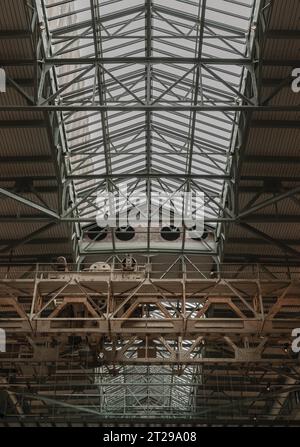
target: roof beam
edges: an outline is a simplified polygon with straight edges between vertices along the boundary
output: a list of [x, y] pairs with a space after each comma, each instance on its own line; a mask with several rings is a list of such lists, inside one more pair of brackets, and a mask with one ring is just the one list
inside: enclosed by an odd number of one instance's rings
[[263, 65], [266, 66], [287, 67], [293, 67], [297, 68], [299, 64], [299, 60], [295, 59], [281, 59], [277, 58], [279, 59], [267, 59], [263, 61]]
[[[196, 64], [200, 62], [195, 58], [179, 57], [154, 57], [150, 58], [140, 57], [107, 57], [105, 58], [49, 58], [42, 61], [46, 64], [51, 65], [62, 65], [109, 64], [145, 64], [149, 63], [156, 64]], [[226, 65], [251, 65], [252, 61], [247, 58], [201, 58], [201, 64]], [[299, 60], [295, 59], [281, 59], [268, 59], [264, 60], [264, 65], [267, 66], [296, 67], [299, 65]], [[28, 59], [8, 59], [1, 61], [1, 66], [23, 66], [36, 64], [36, 60], [27, 58]]]
[[293, 120], [253, 120], [251, 123], [251, 127], [258, 128], [272, 128], [291, 129], [299, 129], [299, 121]]
[[[0, 123], [0, 128], [4, 128], [2, 129], [9, 128], [43, 128], [47, 127], [45, 121], [41, 120], [1, 120]], [[31, 110], [34, 111], [34, 110], [35, 109]]]
[[1, 30], [0, 33], [0, 39], [10, 39], [8, 40], [15, 39], [21, 39], [30, 37], [32, 34], [30, 30]]
[[[242, 175], [241, 180], [249, 182], [249, 181], [256, 182], [265, 182], [266, 180], [270, 181], [279, 182], [291, 182], [295, 183], [300, 182], [300, 176], [266, 176], [256, 175], [258, 176]], [[126, 173], [127, 174], [116, 174], [109, 176], [114, 179], [125, 178], [136, 178], [140, 177], [145, 178], [147, 174], [143, 173], [134, 173], [130, 174]], [[176, 179], [181, 178], [185, 178], [185, 174], [179, 174], [157, 173], [151, 173], [152, 177], [172, 178]], [[56, 176], [40, 176], [30, 176], [26, 177], [27, 180], [38, 181], [56, 181]], [[23, 180], [25, 176], [14, 177], [16, 176], [2, 176], [0, 179], [0, 183], [6, 182], [10, 182], [18, 180]], [[214, 178], [226, 179], [230, 180], [230, 176], [223, 175], [219, 176], [217, 174]], [[191, 178], [207, 178], [204, 176], [195, 174], [191, 174]], [[66, 180], [72, 180], [73, 176], [66, 176]], [[102, 178], [106, 178], [106, 173], [100, 177]], [[79, 178], [83, 176], [77, 176], [74, 178]], [[84, 175], [83, 178], [87, 178]]]
[[244, 222], [239, 222], [239, 225], [246, 230], [251, 233], [261, 238], [265, 241], [272, 245], [276, 246], [280, 249], [286, 254], [290, 254], [298, 258], [299, 257], [300, 259], [300, 252], [292, 248], [279, 240], [275, 239], [262, 231]]
[[[263, 185], [261, 186], [239, 186], [239, 193], [254, 194], [256, 194], [260, 189], [261, 194], [269, 194], [271, 193], [266, 190], [265, 190]], [[284, 187], [281, 187], [280, 190], [283, 192], [287, 191], [291, 188]]]
[[[43, 238], [28, 240], [25, 244], [35, 245], [48, 244], [46, 245], [53, 244], [65, 244], [69, 242], [69, 238], [56, 238], [58, 239], [51, 237], [47, 238]], [[5, 245], [15, 244], [19, 243], [19, 240], [9, 239], [4, 239], [0, 240], [0, 246]], [[42, 230], [45, 231], [45, 230], [46, 229]]]
[[[149, 111], [188, 111], [203, 111], [214, 112], [221, 111], [228, 112], [233, 111], [270, 112], [300, 112], [300, 105], [235, 105], [237, 104], [225, 105], [221, 104], [211, 105], [211, 103], [206, 104], [188, 105], [181, 104], [174, 100], [172, 103], [166, 104], [157, 104], [150, 105], [137, 103], [128, 105], [119, 103], [88, 105], [77, 104], [49, 105], [18, 105], [18, 104], [6, 106], [7, 105], [0, 105], [0, 112], [51, 112], [56, 111], [77, 112], [85, 112], [89, 111], [93, 112], [116, 111], [126, 111], [124, 112], [140, 111], [144, 112]], [[262, 120], [255, 120], [254, 123], [257, 122], [265, 122]], [[257, 127], [261, 127], [258, 123]], [[274, 122], [270, 120], [269, 122]]]
[[56, 252], [50, 252], [50, 251], [46, 254], [34, 254], [34, 253], [30, 255], [0, 255], [0, 261], [2, 264], [7, 263], [10, 267], [13, 262], [16, 266], [15, 261], [20, 262], [20, 265], [24, 265], [25, 261], [29, 263], [44, 262], [49, 263], [49, 260], [53, 258], [57, 258], [58, 255], [61, 255], [61, 251], [57, 250]]
[[241, 180], [248, 181], [256, 181], [265, 182], [266, 180], [270, 181], [283, 182], [300, 182], [300, 176], [269, 176], [265, 175], [265, 176], [260, 175], [254, 176], [256, 175], [243, 175], [245, 176], [241, 176]]
[[8, 244], [4, 247], [0, 249], [0, 253], [4, 253], [12, 250], [19, 247], [20, 246], [26, 244], [36, 237], [37, 236], [47, 230], [53, 227], [56, 223], [57, 222], [50, 222], [43, 226], [20, 239], [16, 240], [10, 240]]
[[277, 39], [284, 40], [286, 39], [291, 40], [296, 39], [300, 39], [300, 31], [298, 30], [278, 29], [279, 30], [273, 29], [266, 31], [266, 36], [267, 38], [274, 39], [279, 40]]
[[[265, 87], [277, 87], [281, 85], [283, 81], [283, 79], [281, 78], [265, 78], [263, 79], [262, 80], [262, 86]], [[289, 86], [288, 82], [287, 84], [283, 85], [282, 88], [288, 88]], [[291, 83], [292, 81], [292, 76], [291, 78]]]
[[294, 164], [299, 163], [299, 157], [293, 156], [279, 156], [259, 155], [249, 155], [244, 157], [244, 162], [251, 163], [268, 163], [281, 164], [279, 165], [286, 164]]
[[[290, 215], [280, 216], [276, 214], [269, 214], [263, 215], [256, 214], [245, 218], [245, 222], [258, 223], [289, 224], [300, 223], [300, 215]], [[17, 215], [12, 214], [8, 215], [0, 215], [0, 223], [16, 222], [16, 218], [20, 222], [26, 223], [39, 222], [45, 222], [52, 221], [53, 219], [42, 214], [38, 214], [26, 215], [27, 214]], [[86, 223], [91, 223], [94, 219], [91, 217], [60, 217], [57, 219], [57, 223], [77, 222]], [[205, 219], [205, 223], [228, 222], [236, 223], [236, 219], [233, 217], [225, 217], [227, 218], [219, 217], [214, 218], [209, 218]], [[244, 218], [239, 220], [243, 222]]]
[[[247, 216], [244, 221], [255, 223], [266, 223], [283, 224], [281, 223], [290, 224], [299, 223], [300, 221], [300, 215], [286, 215], [270, 214], [266, 214], [258, 215], [260, 214], [256, 214], [251, 216]], [[240, 220], [243, 221], [243, 219]]]
[[[96, 25], [101, 26], [101, 23], [118, 19], [123, 17], [141, 12], [144, 10], [144, 5], [139, 5], [133, 7], [117, 9], [117, 11], [103, 15], [101, 18], [96, 18], [96, 20], [91, 20], [81, 21], [77, 23], [68, 23], [68, 25], [63, 27], [57, 28], [53, 33], [54, 36], [59, 36], [57, 35], [62, 34], [65, 32], [71, 32], [73, 31], [91, 27]], [[52, 7], [54, 5], [48, 5]]]
[[[149, 64], [177, 64], [184, 65], [189, 64], [193, 65], [201, 63], [203, 64], [226, 65], [249, 65], [253, 62], [248, 58], [233, 58], [211, 57], [203, 57], [199, 60], [194, 57], [165, 57], [161, 56], [157, 57], [138, 57], [140, 56], [132, 57], [133, 56], [125, 57], [120, 56], [116, 57], [78, 57], [76, 58], [58, 57], [47, 58], [43, 60], [43, 64], [51, 66], [81, 65], [110, 64], [140, 64], [144, 65]], [[27, 58], [29, 59], [8, 59], [1, 61], [1, 66], [13, 66], [34, 65], [37, 61]]]
[[[239, 238], [229, 237], [228, 239], [228, 243], [233, 244], [237, 244], [242, 245], [240, 244], [253, 245], [264, 245], [267, 243], [263, 240], [258, 238], [243, 238], [245, 237]], [[279, 242], [283, 243], [283, 244], [300, 246], [300, 239], [279, 239]]]
[[0, 189], [0, 194], [1, 194], [26, 206], [28, 206], [41, 212], [47, 215], [53, 219], [58, 219], [59, 221], [59, 216], [56, 212], [29, 200], [22, 196], [16, 194], [5, 189], [1, 188]]
[[[37, 163], [42, 163], [40, 162], [48, 163], [52, 162], [52, 158], [51, 156], [43, 155], [37, 155], [35, 156], [4, 156], [0, 157], [0, 164], [5, 164], [30, 163], [28, 164]], [[27, 153], [30, 153], [30, 150], [28, 150]]]
[[241, 262], [254, 263], [258, 262], [264, 264], [262, 263], [266, 263], [269, 265], [280, 266], [284, 265], [285, 266], [300, 266], [300, 261], [292, 257], [281, 256], [275, 255], [269, 255], [253, 254], [249, 255], [249, 253], [244, 253], [242, 252], [238, 254], [228, 254], [225, 258], [225, 262], [230, 263], [237, 263]]
[[160, 172], [158, 173], [148, 172], [150, 173], [144, 172], [136, 173], [132, 173], [108, 174], [90, 174], [70, 175], [66, 178], [73, 180], [81, 180], [104, 179], [108, 178], [109, 179], [113, 178], [117, 179], [126, 178], [168, 178], [179, 179], [186, 178], [205, 179], [230, 180], [230, 175], [220, 174], [198, 174], [176, 173], [172, 174]]
[[[57, 186], [33, 186], [32, 191], [29, 192], [32, 193], [50, 194], [57, 194], [58, 191]], [[15, 184], [12, 186], [6, 186], [5, 189], [9, 191], [14, 192], [16, 191], [16, 186]], [[15, 179], [12, 177], [11, 181], [13, 181]], [[0, 163], [2, 163], [1, 160], [0, 158]]]
[[[34, 80], [29, 78], [13, 78], [13, 81], [21, 87], [28, 87], [33, 88], [34, 86]], [[11, 83], [7, 82], [7, 89], [10, 88], [15, 88]]]
[[265, 200], [249, 208], [248, 205], [246, 210], [244, 210], [239, 214], [239, 218], [244, 218], [244, 217], [254, 213], [259, 210], [269, 206], [285, 199], [291, 198], [292, 197], [300, 193], [300, 185], [299, 187], [283, 192]]

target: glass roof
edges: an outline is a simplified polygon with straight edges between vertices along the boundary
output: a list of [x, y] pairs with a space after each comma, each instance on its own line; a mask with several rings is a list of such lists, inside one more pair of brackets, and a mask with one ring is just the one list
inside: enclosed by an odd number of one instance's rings
[[84, 0], [64, 1], [46, 0], [46, 6], [53, 58], [62, 60], [57, 66], [57, 76], [60, 95], [55, 98], [61, 104], [107, 106], [105, 110], [65, 112], [64, 119], [68, 148], [69, 169], [75, 185], [74, 211], [82, 218], [94, 220], [97, 212], [97, 197], [105, 191], [115, 192], [126, 182], [130, 194], [142, 193], [149, 199], [160, 190], [172, 193], [176, 191], [201, 191], [205, 196], [205, 216], [212, 221], [223, 214], [225, 184], [231, 160], [231, 144], [238, 113], [231, 111], [196, 111], [192, 106], [236, 105], [243, 102], [243, 84], [246, 73], [245, 62], [249, 56], [249, 40], [255, 5], [255, 0], [197, 0], [155, 0]]
[[102, 397], [102, 406], [99, 411], [107, 417], [111, 416], [118, 417], [124, 417], [129, 414], [147, 418], [162, 416], [165, 418], [180, 417], [187, 416], [192, 413], [196, 404], [196, 400], [194, 396], [195, 390], [195, 376], [197, 373], [198, 383], [201, 383], [201, 376], [199, 373], [200, 368], [195, 366], [188, 366], [182, 370], [178, 370], [175, 366], [152, 366], [137, 365], [133, 366], [122, 366], [114, 370], [108, 370], [104, 367], [98, 368], [95, 372], [95, 382], [99, 387]]

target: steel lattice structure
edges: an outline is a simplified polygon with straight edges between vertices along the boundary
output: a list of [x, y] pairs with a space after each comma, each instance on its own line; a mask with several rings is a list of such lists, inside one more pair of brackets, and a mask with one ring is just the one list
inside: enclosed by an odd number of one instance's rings
[[[135, 194], [145, 194], [149, 203], [153, 202], [153, 193], [162, 190], [171, 195], [178, 191], [200, 191], [205, 194], [206, 220], [232, 215], [232, 210], [227, 210], [227, 194], [232, 185], [231, 179], [232, 159], [230, 155], [240, 113], [230, 110], [217, 112], [216, 106], [254, 105], [258, 102], [254, 63], [253, 43], [256, 33], [256, 27], [249, 28], [249, 23], [256, 22], [260, 4], [231, 5], [240, 14], [233, 14], [211, 6], [205, 1], [185, 4], [188, 10], [183, 15], [180, 1], [167, 5], [150, 1], [134, 3], [129, 7], [127, 2], [104, 3], [87, 1], [63, 14], [55, 14], [56, 8], [49, 5], [43, 9], [43, 20], [51, 36], [52, 51], [44, 56], [51, 58], [59, 80], [57, 92], [42, 103], [49, 104], [59, 96], [59, 105], [111, 107], [90, 113], [82, 110], [64, 115], [70, 161], [70, 173], [74, 184], [76, 200], [71, 209], [81, 218], [94, 216], [97, 211], [96, 198], [103, 191], [117, 192], [126, 183], [128, 190], [127, 202]], [[148, 219], [147, 238], [141, 251], [163, 251], [153, 247], [150, 219]], [[105, 251], [122, 252], [112, 231], [111, 242]], [[217, 255], [219, 247], [204, 246], [195, 249]], [[212, 112], [200, 112], [192, 106], [215, 107]], [[81, 252], [98, 252], [102, 248], [89, 246]], [[182, 236], [181, 250], [185, 249], [185, 229]], [[244, 91], [249, 77], [251, 86], [245, 96]], [[185, 108], [174, 111], [174, 105]], [[224, 26], [225, 18], [230, 22], [228, 26]]]
[[[176, 0], [167, 4], [149, 1], [128, 3], [123, 1], [98, 3], [87, 0], [79, 2], [35, 2], [36, 13], [32, 18], [35, 30], [36, 60], [3, 61], [3, 65], [36, 65], [35, 95], [30, 106], [2, 106], [0, 110], [32, 110], [49, 113], [51, 128], [58, 129], [53, 137], [53, 145], [59, 165], [60, 209], [58, 213], [35, 204], [30, 204], [46, 218], [59, 222], [93, 222], [97, 211], [97, 196], [105, 191], [117, 193], [126, 181], [128, 189], [127, 202], [133, 194], [144, 194], [150, 204], [154, 193], [163, 191], [170, 195], [176, 192], [200, 191], [204, 196], [206, 225], [214, 232], [214, 246], [186, 247], [186, 229], [182, 233], [181, 243], [172, 251], [202, 252], [221, 260], [224, 234], [224, 223], [245, 218], [239, 212], [236, 193], [239, 161], [243, 139], [251, 114], [256, 110], [284, 110], [284, 105], [276, 108], [260, 101], [260, 89], [258, 44], [263, 37], [268, 15], [264, 2], [230, 2], [230, 10], [222, 9], [218, 2], [188, 2]], [[78, 245], [78, 254], [129, 251], [118, 246], [113, 229], [110, 242], [106, 248]], [[164, 249], [154, 246], [149, 219], [146, 242], [139, 251], [157, 253]], [[24, 204], [24, 199], [1, 189], [2, 193]], [[75, 225], [78, 239], [82, 238], [82, 225]]]
[[279, 416], [282, 421], [291, 416], [293, 407], [285, 408], [286, 398], [285, 393], [298, 393], [296, 360], [289, 347], [290, 335], [299, 317], [299, 269], [270, 269], [266, 266], [222, 265], [222, 271], [212, 278], [209, 267], [195, 264], [186, 259], [188, 263], [184, 274], [180, 274], [174, 265], [162, 272], [160, 265], [142, 266], [137, 270], [125, 274], [121, 266], [117, 264], [105, 272], [77, 271], [75, 266], [69, 265], [67, 272], [58, 272], [50, 265], [37, 265], [32, 272], [27, 268], [16, 267], [1, 273], [1, 302], [1, 326], [7, 331], [7, 352], [1, 355], [1, 368], [8, 373], [2, 380], [2, 388], [8, 391], [8, 415], [13, 418], [12, 404], [18, 402], [18, 416], [32, 422], [44, 417], [57, 422], [82, 417], [91, 420], [123, 420], [134, 415], [140, 419], [151, 418], [217, 421], [226, 419], [243, 423], [255, 416], [271, 421]]
[[[32, 181], [58, 181], [59, 207], [54, 210], [1, 187], [3, 195], [35, 210], [35, 216], [21, 216], [22, 220], [50, 224], [72, 223], [77, 256], [89, 254], [128, 252], [128, 248], [118, 245], [114, 229], [110, 230], [110, 240], [106, 245], [76, 243], [85, 238], [84, 226], [93, 222], [98, 211], [97, 197], [107, 191], [117, 194], [125, 183], [129, 189], [126, 198], [129, 207], [132, 195], [144, 194], [150, 204], [154, 193], [161, 191], [171, 195], [177, 192], [200, 192], [204, 194], [206, 227], [213, 233], [213, 244], [187, 244], [186, 229], [182, 230], [180, 242], [173, 249], [155, 245], [149, 219], [143, 246], [131, 246], [132, 251], [145, 253], [182, 252], [209, 254], [218, 262], [222, 260], [224, 239], [228, 223], [241, 224], [251, 232], [256, 230], [248, 226], [252, 213], [299, 194], [299, 187], [291, 188], [254, 206], [240, 208], [238, 199], [240, 162], [243, 158], [244, 145], [250, 126], [268, 126], [268, 121], [251, 120], [254, 112], [269, 112], [299, 111], [299, 105], [271, 103], [284, 84], [274, 88], [267, 98], [262, 97], [262, 49], [271, 7], [265, 1], [227, 2], [228, 9], [223, 9], [217, 1], [201, 2], [175, 0], [167, 4], [149, 1], [128, 3], [123, 1], [98, 3], [84, 0], [69, 2], [33, 2], [29, 15], [35, 59], [2, 60], [3, 67], [31, 67], [34, 71], [34, 95], [30, 96], [13, 80], [8, 80], [23, 98], [24, 104], [0, 105], [3, 113], [36, 111], [36, 116], [47, 116], [51, 132], [53, 157], [57, 161], [56, 176], [33, 177]], [[295, 61], [263, 60], [264, 66], [294, 65]], [[31, 126], [44, 126], [43, 122], [34, 120]], [[250, 182], [258, 180], [249, 176], [243, 178]], [[261, 214], [259, 223], [268, 220]], [[49, 228], [45, 226], [32, 237]], [[280, 246], [292, 253], [286, 245]]]
[[[0, 251], [0, 311], [0, 326], [7, 332], [7, 352], [0, 356], [0, 409], [4, 398], [8, 423], [58, 423], [87, 421], [93, 423], [143, 421], [185, 421], [220, 424], [289, 421], [299, 414], [299, 369], [297, 357], [290, 349], [292, 331], [299, 323], [299, 255], [296, 242], [287, 236], [274, 239], [261, 225], [299, 222], [299, 215], [282, 210], [285, 199], [299, 205], [299, 176], [289, 174], [267, 178], [258, 168], [255, 174], [242, 171], [242, 162], [258, 163], [256, 155], [246, 154], [247, 139], [251, 129], [282, 128], [297, 130], [300, 107], [296, 100], [283, 100], [280, 95], [291, 81], [290, 69], [298, 65], [294, 57], [264, 57], [267, 36], [292, 37], [290, 32], [268, 29], [274, 2], [264, 0], [33, 0], [19, 1], [20, 15], [27, 27], [15, 36], [29, 40], [28, 47], [1, 58], [1, 66], [6, 69], [10, 97], [0, 97], [1, 129], [32, 129], [40, 145], [46, 138], [50, 152], [36, 157], [48, 167], [13, 176], [4, 170], [0, 180], [1, 199], [9, 204], [0, 218], [0, 224], [32, 225], [31, 230], [14, 241], [2, 238]], [[106, 192], [121, 193], [125, 182], [128, 186], [127, 205], [135, 194], [143, 194], [151, 205], [156, 193], [197, 192], [204, 193], [206, 240], [189, 241], [184, 227], [176, 246], [158, 243], [149, 218], [140, 245], [134, 241], [121, 245], [115, 228], [110, 228], [106, 243], [89, 236], [99, 208], [98, 197]], [[230, 254], [243, 262], [223, 264], [228, 239], [241, 244], [244, 229], [260, 248], [251, 259], [251, 252]], [[58, 247], [68, 241], [71, 246], [67, 258], [76, 264], [66, 264], [64, 273], [49, 261], [53, 233]], [[40, 258], [48, 264], [23, 264], [28, 255], [21, 248], [34, 242], [47, 250]], [[122, 254], [133, 253], [138, 263], [130, 270], [123, 269]], [[89, 270], [94, 261], [105, 261], [105, 272]], [[34, 151], [19, 158], [23, 164], [35, 163]], [[270, 79], [274, 67], [288, 75], [285, 79]], [[263, 155], [260, 162], [282, 163], [275, 155]], [[0, 39], [12, 38], [14, 31], [0, 31]], [[1, 161], [15, 162], [17, 158], [8, 154]], [[260, 257], [272, 259], [271, 264], [259, 263]], [[264, 242], [274, 250], [266, 254]], [[232, 237], [232, 224], [239, 233]], [[253, 194], [246, 200], [241, 194]]]

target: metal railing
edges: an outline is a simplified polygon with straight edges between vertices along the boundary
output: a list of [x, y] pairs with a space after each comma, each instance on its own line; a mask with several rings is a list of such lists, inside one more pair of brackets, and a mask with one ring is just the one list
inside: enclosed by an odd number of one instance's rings
[[131, 269], [125, 269], [121, 262], [104, 263], [107, 267], [102, 269], [96, 270], [91, 269], [92, 263], [86, 263], [81, 266], [74, 263], [67, 263], [63, 268], [56, 263], [32, 263], [16, 264], [12, 263], [8, 266], [0, 263], [0, 280], [17, 279], [25, 279], [45, 278], [52, 274], [63, 275], [75, 273], [83, 277], [86, 276], [97, 275], [101, 277], [106, 277], [121, 273], [129, 276], [132, 275], [141, 274], [154, 279], [201, 279], [205, 280], [218, 279], [272, 280], [296, 280], [300, 279], [300, 267], [282, 266], [278, 266], [273, 264], [245, 263], [222, 263], [217, 266], [210, 263], [181, 262], [176, 264], [156, 263], [151, 263], [137, 264]]

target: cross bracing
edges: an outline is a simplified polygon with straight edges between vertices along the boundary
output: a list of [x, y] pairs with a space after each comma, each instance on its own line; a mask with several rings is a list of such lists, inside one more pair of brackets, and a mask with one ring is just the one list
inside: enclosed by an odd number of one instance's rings
[[[7, 330], [7, 350], [0, 358], [2, 374], [0, 378], [1, 391], [7, 403], [7, 421], [23, 420], [30, 423], [46, 418], [52, 422], [75, 421], [79, 417], [89, 421], [126, 421], [133, 416], [141, 421], [156, 420], [174, 421], [182, 418], [193, 423], [198, 420], [219, 423], [225, 420], [240, 423], [249, 423], [255, 418], [284, 423], [298, 410], [296, 400], [299, 389], [296, 355], [289, 348], [290, 333], [299, 318], [299, 267], [292, 269], [259, 265], [221, 265], [221, 271], [212, 277], [209, 267], [193, 263], [187, 259], [186, 274], [181, 274], [171, 266], [164, 270], [156, 264], [148, 275], [146, 269], [124, 273], [119, 265], [103, 272], [77, 271], [75, 265], [68, 265], [68, 272], [57, 272], [52, 265], [14, 266], [1, 268], [1, 326]], [[288, 395], [295, 400], [287, 402]]]
[[[250, 423], [253, 419], [272, 423], [297, 416], [299, 400], [297, 360], [289, 350], [290, 332], [299, 321], [297, 295], [299, 258], [299, 180], [297, 146], [299, 104], [291, 89], [291, 71], [298, 64], [296, 46], [283, 47], [290, 38], [298, 39], [293, 18], [299, 16], [295, 0], [249, 3], [245, 1], [169, 2], [92, 2], [3, 0], [3, 15], [8, 25], [0, 31], [1, 64], [8, 72], [8, 96], [0, 95], [1, 175], [0, 257], [5, 277], [1, 283], [1, 311], [18, 325], [9, 334], [9, 355], [2, 364], [0, 382], [8, 403], [9, 421], [30, 420], [73, 421], [127, 420], [135, 404], [148, 413], [147, 421], [166, 418], [182, 420]], [[33, 292], [24, 289], [41, 266], [21, 265], [22, 289], [7, 288], [9, 275], [14, 273], [12, 262], [49, 262], [54, 256], [75, 254], [79, 275], [85, 276], [90, 257], [113, 264], [122, 262], [124, 249], [113, 243], [113, 231], [106, 246], [85, 237], [97, 208], [94, 203], [98, 193], [109, 188], [115, 192], [126, 182], [131, 193], [144, 192], [152, 199], [157, 190], [202, 190], [206, 198], [206, 224], [216, 244], [206, 240], [191, 247], [186, 241], [175, 249], [155, 246], [153, 234], [147, 227], [144, 247], [130, 246], [139, 265], [147, 262], [155, 272], [155, 260], [162, 261], [163, 279], [175, 272], [185, 282], [192, 269], [197, 280], [204, 279], [204, 291], [152, 289], [145, 283], [118, 311], [120, 316], [103, 314], [104, 297], [85, 287], [70, 284], [64, 290], [42, 293], [44, 306], [50, 299], [49, 308], [30, 308]], [[232, 274], [237, 282], [227, 281], [223, 266], [214, 264], [223, 257], [237, 263]], [[20, 24], [9, 24], [9, 16], [18, 3]], [[37, 367], [40, 373], [29, 389], [26, 380]], [[113, 302], [116, 310], [123, 298], [114, 291]], [[55, 358], [55, 339], [60, 339], [59, 358]], [[14, 350], [19, 342], [21, 356]], [[42, 347], [34, 329], [41, 335]], [[111, 338], [110, 324], [116, 336]]]
[[[164, 3], [148, 1], [100, 3], [87, 0], [79, 3], [43, 4], [43, 18], [47, 32], [51, 39], [51, 49], [45, 60], [47, 65], [55, 67], [58, 90], [40, 102], [39, 106], [79, 107], [78, 111], [63, 112], [65, 129], [68, 145], [69, 175], [73, 176], [76, 198], [71, 210], [81, 218], [94, 220], [99, 209], [97, 198], [106, 191], [116, 194], [126, 182], [128, 195], [125, 199], [129, 207], [132, 194], [143, 195], [150, 203], [156, 193], [163, 191], [168, 195], [190, 191], [203, 193], [206, 219], [217, 219], [231, 213], [224, 209], [228, 185], [226, 179], [230, 180], [232, 140], [239, 121], [239, 110], [216, 110], [216, 106], [225, 107], [257, 104], [257, 97], [246, 97], [245, 84], [249, 76], [253, 79], [254, 62], [252, 48], [257, 26], [252, 26], [259, 11], [259, 2], [244, 2], [242, 6], [231, 2], [230, 12], [216, 1], [185, 2], [185, 12], [182, 12], [183, 1]], [[107, 245], [96, 244], [88, 252], [121, 250], [111, 229], [111, 238]], [[150, 219], [142, 250], [155, 252]], [[179, 249], [193, 250], [185, 243], [185, 230], [183, 230]], [[198, 111], [196, 107], [215, 107], [211, 110]], [[83, 109], [90, 106], [96, 109], [90, 111]], [[125, 107], [115, 111], [109, 107]], [[80, 251], [87, 253], [86, 244]], [[211, 253], [219, 252], [216, 246]], [[194, 248], [204, 252], [203, 247]], [[174, 107], [184, 107], [177, 111]]]
[[[24, 58], [7, 57], [7, 52], [1, 62], [8, 72], [8, 86], [15, 96], [0, 105], [0, 112], [6, 117], [1, 127], [5, 133], [14, 129], [27, 133], [32, 127], [46, 133], [48, 125], [59, 128], [52, 141], [52, 155], [48, 160], [43, 156], [3, 157], [1, 162], [11, 168], [1, 178], [1, 193], [9, 204], [14, 202], [22, 212], [7, 212], [0, 222], [14, 221], [16, 217], [43, 230], [39, 223], [50, 221], [61, 229], [65, 223], [73, 223], [73, 241], [85, 239], [83, 228], [92, 222], [98, 210], [96, 199], [105, 189], [117, 193], [121, 183], [126, 181], [133, 191], [145, 194], [149, 198], [158, 191], [191, 191], [205, 193], [206, 223], [211, 235], [217, 230], [214, 236], [214, 251], [208, 254], [218, 253], [220, 260], [223, 255], [222, 243], [228, 223], [233, 229], [244, 222], [248, 224], [279, 223], [277, 212], [285, 201], [296, 204], [299, 191], [291, 182], [299, 177], [266, 170], [267, 176], [240, 172], [241, 160], [254, 164], [261, 161], [266, 169], [270, 163], [276, 163], [277, 157], [243, 157], [248, 131], [259, 133], [275, 127], [283, 133], [297, 127], [296, 115], [300, 105], [282, 95], [290, 87], [292, 68], [298, 64], [292, 56], [284, 55], [274, 58], [270, 51], [261, 60], [265, 42], [286, 40], [289, 30], [278, 33], [267, 28], [273, 5], [263, 2], [252, 10], [247, 2], [225, 2], [232, 7], [225, 9], [216, 2], [207, 3], [202, 38], [195, 30], [201, 31], [201, 15], [195, 13], [196, 3], [190, 2], [189, 10], [177, 12], [175, 5], [154, 3], [148, 16], [144, 2], [121, 9], [122, 2], [114, 2], [115, 8], [95, 19], [91, 14], [110, 9], [108, 4], [95, 5], [67, 2], [45, 4], [38, 1], [24, 8], [30, 28], [25, 34], [34, 51], [23, 52]], [[264, 229], [255, 235], [276, 247], [272, 260], [288, 256], [292, 259], [299, 255], [282, 243], [276, 244], [276, 234], [269, 236]], [[113, 243], [114, 234], [111, 230], [108, 244], [91, 244], [89, 253], [111, 250], [115, 252], [128, 251]], [[153, 96], [150, 106], [142, 95], [141, 85], [146, 86], [146, 66], [151, 66], [151, 89]], [[184, 230], [174, 250], [184, 252], [204, 251], [198, 244], [186, 244]], [[100, 58], [95, 49], [93, 22], [102, 26], [97, 39], [103, 41], [104, 54]], [[107, 97], [100, 103], [96, 77], [101, 67]], [[14, 160], [25, 164], [28, 175], [9, 174]], [[157, 248], [152, 246], [153, 234], [148, 228], [142, 250], [155, 253]], [[6, 30], [0, 41], [5, 44], [9, 36], [13, 38], [12, 46], [22, 37], [22, 33]], [[197, 70], [201, 79], [197, 101], [193, 102], [192, 88]], [[38, 233], [27, 231], [22, 244], [27, 250]], [[250, 210], [238, 196], [248, 190], [252, 194]], [[110, 116], [107, 122], [108, 139], [103, 138], [100, 116]], [[144, 42], [150, 39], [154, 49], [151, 54], [141, 50], [142, 37]], [[191, 121], [186, 127], [186, 116], [195, 117], [195, 136], [190, 139]], [[284, 79], [270, 79], [270, 69], [286, 73]], [[47, 163], [47, 172], [39, 175], [36, 169], [38, 163]], [[275, 195], [266, 182], [282, 183]], [[54, 173], [49, 171], [50, 159], [61, 165]], [[57, 205], [52, 203], [57, 181], [60, 185]], [[232, 127], [229, 152], [224, 143], [229, 135], [226, 126]], [[81, 244], [73, 243], [76, 253], [87, 254]], [[152, 20], [152, 34], [146, 32], [146, 17]], [[200, 57], [195, 52], [199, 42], [204, 44]], [[151, 128], [146, 129], [146, 116], [153, 118]], [[244, 73], [244, 83], [238, 84], [238, 72]], [[28, 79], [22, 79], [18, 73], [22, 66]], [[53, 195], [45, 201], [37, 191]], [[284, 220], [289, 223], [298, 219], [289, 214]], [[16, 239], [13, 249], [17, 255], [20, 245]], [[42, 114], [51, 117], [48, 124], [41, 119]], [[264, 213], [270, 204], [275, 212]], [[114, 32], [118, 22], [123, 30]], [[195, 49], [193, 58], [185, 54]], [[137, 51], [132, 55], [129, 43]], [[239, 53], [245, 43], [243, 58]], [[159, 250], [173, 250], [162, 245]], [[246, 239], [252, 236], [248, 227]], [[284, 164], [289, 163], [290, 157], [285, 157]], [[241, 259], [248, 259], [247, 250]], [[14, 115], [19, 120], [7, 120]]]

